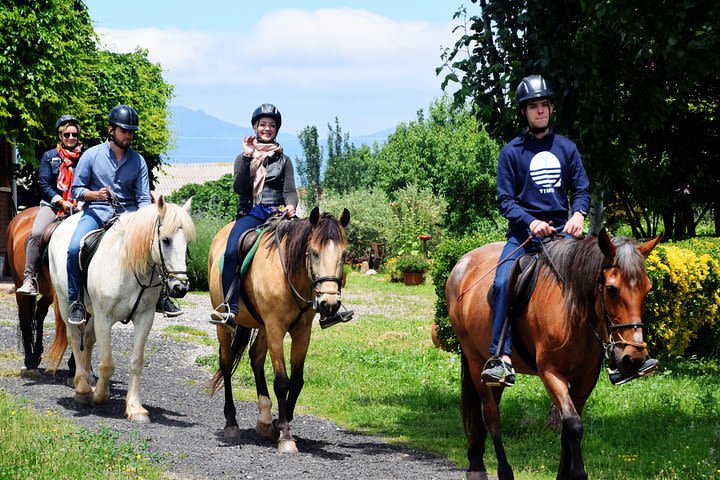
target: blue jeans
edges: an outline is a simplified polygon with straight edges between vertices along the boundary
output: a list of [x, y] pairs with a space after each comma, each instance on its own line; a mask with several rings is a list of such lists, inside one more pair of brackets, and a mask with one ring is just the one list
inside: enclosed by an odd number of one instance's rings
[[[226, 297], [238, 268], [239, 257], [238, 254], [238, 244], [243, 233], [247, 230], [255, 228], [264, 223], [275, 211], [271, 208], [260, 205], [256, 205], [246, 215], [237, 217], [235, 223], [232, 228], [227, 241], [222, 272], [222, 281], [223, 295]], [[229, 302], [229, 311], [236, 315], [238, 311], [238, 288], [236, 288]]]
[[[538, 238], [534, 238], [522, 247], [518, 249], [528, 237], [529, 232], [524, 231], [510, 233], [499, 258], [504, 259], [508, 256], [506, 260], [497, 267], [493, 284], [492, 311], [493, 328], [490, 349], [491, 354], [498, 356], [512, 354], [512, 332], [511, 323], [508, 323], [505, 339], [500, 349], [498, 347], [503, 326], [507, 313], [508, 306], [507, 297], [507, 285], [511, 268], [515, 259], [526, 253], [533, 253], [539, 251], [540, 245]], [[515, 248], [519, 250], [511, 254]]]
[[93, 230], [101, 228], [106, 224], [99, 217], [87, 209], [82, 215], [74, 232], [69, 244], [66, 268], [68, 277], [68, 300], [70, 304], [78, 300], [78, 295], [79, 291], [83, 286], [81, 283], [81, 275], [79, 263], [80, 242], [83, 236]]

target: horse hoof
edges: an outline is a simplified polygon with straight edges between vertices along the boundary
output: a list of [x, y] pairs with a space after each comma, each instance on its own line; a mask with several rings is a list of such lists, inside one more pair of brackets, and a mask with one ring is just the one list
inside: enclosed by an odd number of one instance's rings
[[150, 420], [149, 415], [146, 411], [145, 413], [127, 414], [128, 420], [129, 422], [134, 423], [143, 424], [147, 424], [151, 423]]
[[40, 370], [37, 368], [32, 368], [22, 367], [20, 371], [20, 376], [23, 378], [31, 378], [36, 379], [40, 377], [41, 375]]
[[268, 424], [257, 421], [256, 424], [256, 432], [262, 437], [268, 439], [272, 441], [277, 441], [279, 437], [279, 434], [272, 423]]
[[74, 396], [75, 402], [81, 405], [92, 405], [92, 392], [88, 392], [84, 393], [76, 392]]
[[468, 471], [466, 475], [466, 480], [488, 480], [487, 472], [483, 471]]
[[278, 442], [278, 453], [299, 453], [295, 443], [294, 439], [283, 439]]
[[240, 439], [240, 430], [238, 426], [236, 425], [237, 426], [232, 426], [224, 428], [224, 440], [227, 441], [236, 441]]

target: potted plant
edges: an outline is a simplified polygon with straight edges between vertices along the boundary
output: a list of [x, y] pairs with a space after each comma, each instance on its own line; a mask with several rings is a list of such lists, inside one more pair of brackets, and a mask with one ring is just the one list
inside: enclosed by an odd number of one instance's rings
[[417, 285], [424, 282], [424, 275], [429, 269], [429, 264], [422, 256], [409, 254], [399, 257], [396, 264], [396, 268], [403, 274], [403, 282], [407, 285]]

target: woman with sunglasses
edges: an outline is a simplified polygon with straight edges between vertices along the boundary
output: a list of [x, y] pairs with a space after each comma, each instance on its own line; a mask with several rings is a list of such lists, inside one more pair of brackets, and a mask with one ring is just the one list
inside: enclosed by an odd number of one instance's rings
[[31, 232], [26, 245], [26, 261], [23, 284], [16, 293], [27, 295], [37, 295], [37, 277], [40, 267], [41, 256], [40, 247], [40, 237], [45, 228], [59, 215], [72, 213], [77, 207], [77, 202], [73, 199], [70, 187], [74, 177], [74, 169], [81, 154], [82, 146], [79, 142], [80, 126], [78, 121], [71, 115], [61, 115], [54, 125], [59, 141], [57, 146], [47, 151], [41, 159], [38, 171], [38, 181], [41, 193], [40, 207], [34, 221]]

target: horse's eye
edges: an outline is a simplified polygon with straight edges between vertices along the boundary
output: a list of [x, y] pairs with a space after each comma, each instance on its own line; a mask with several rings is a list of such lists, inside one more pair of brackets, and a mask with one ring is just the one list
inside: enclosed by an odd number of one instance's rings
[[619, 293], [619, 291], [617, 287], [613, 285], [608, 285], [607, 287], [606, 285], [606, 290], [607, 294], [613, 297], [617, 297]]
[[163, 244], [166, 245], [170, 245], [171, 241], [171, 239], [167, 237], [166, 237], [162, 239]]

